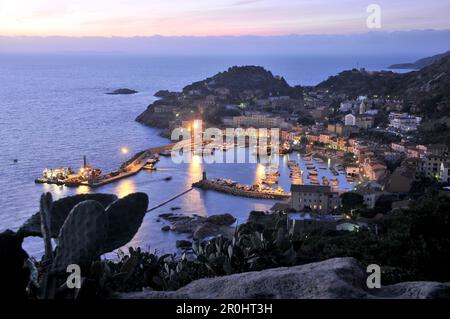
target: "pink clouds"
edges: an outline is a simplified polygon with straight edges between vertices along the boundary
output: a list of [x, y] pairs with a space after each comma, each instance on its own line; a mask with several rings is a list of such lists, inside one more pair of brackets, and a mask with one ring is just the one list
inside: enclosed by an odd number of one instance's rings
[[[118, 0], [57, 0], [2, 0], [0, 10], [0, 35], [54, 35], [77, 36], [140, 36], [157, 34], [170, 36], [191, 35], [203, 36], [212, 35], [271, 35], [294, 34], [342, 34], [366, 32], [366, 4], [356, 0], [329, 1], [319, 0], [311, 1], [281, 0], [155, 0], [151, 1], [139, 0], [122, 1]], [[450, 10], [449, 0], [441, 0], [425, 3], [418, 0], [409, 0], [396, 1], [378, 0], [383, 12], [383, 31], [418, 29], [439, 29], [450, 28], [450, 21], [446, 15]]]

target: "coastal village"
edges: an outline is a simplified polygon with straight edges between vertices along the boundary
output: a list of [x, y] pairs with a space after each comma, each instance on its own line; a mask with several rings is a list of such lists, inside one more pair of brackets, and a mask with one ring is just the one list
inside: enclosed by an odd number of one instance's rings
[[[343, 213], [341, 199], [344, 192], [334, 180], [317, 180], [317, 167], [310, 161], [313, 157], [316, 163], [331, 161], [332, 165], [327, 165], [337, 176], [342, 175], [354, 186], [350, 193], [359, 194], [364, 208], [372, 211], [377, 206], [377, 202], [388, 202], [392, 209], [409, 207], [411, 189], [424, 179], [443, 185], [442, 192], [448, 193], [450, 159], [448, 159], [448, 145], [439, 142], [425, 143], [421, 141], [418, 131], [423, 117], [415, 114], [414, 100], [405, 101], [401, 96], [361, 95], [354, 96], [316, 87], [290, 87], [283, 78], [275, 76], [260, 67], [234, 67], [211, 78], [185, 87], [182, 92], [159, 91], [156, 96], [161, 97], [136, 119], [141, 123], [162, 128], [165, 136], [176, 127], [182, 127], [190, 132], [195, 121], [201, 119], [207, 126], [225, 128], [280, 128], [280, 153], [298, 151], [306, 161], [308, 172], [298, 169], [296, 161], [290, 161], [292, 185], [289, 191], [270, 187], [269, 194], [265, 185], [240, 185], [232, 181], [224, 179], [199, 183], [202, 187], [237, 194], [230, 189], [241, 188], [241, 196], [249, 196], [253, 190], [256, 198], [275, 198], [290, 195], [289, 204], [279, 203], [272, 210], [296, 211], [316, 220], [325, 219], [338, 212]], [[367, 218], [362, 218], [363, 222], [347, 221], [345, 226], [354, 229], [367, 225]], [[254, 89], [238, 89], [238, 84], [246, 79], [251, 82], [253, 78], [258, 79], [258, 83], [243, 84], [244, 88], [253, 85]], [[361, 69], [351, 72], [365, 74], [367, 70]], [[345, 218], [352, 218], [350, 211], [345, 211]], [[405, 112], [405, 103], [411, 111]], [[307, 176], [308, 182], [303, 182]]]
[[[227, 193], [231, 195], [263, 199], [281, 200], [270, 210], [289, 212], [296, 220], [323, 221], [335, 220], [339, 229], [343, 227], [354, 230], [367, 225], [370, 220], [353, 214], [356, 209], [343, 209], [343, 197], [357, 196], [352, 208], [365, 209], [376, 213], [381, 203], [386, 204], [392, 209], [408, 207], [412, 188], [424, 179], [443, 184], [442, 193], [448, 193], [450, 162], [447, 145], [440, 143], [423, 143], [417, 135], [423, 117], [404, 111], [405, 101], [399, 97], [338, 94], [315, 87], [290, 87], [285, 80], [260, 67], [249, 66], [232, 68], [211, 78], [185, 87], [182, 92], [161, 91], [156, 93], [158, 99], [136, 120], [146, 125], [160, 127], [163, 135], [168, 137], [173, 129], [180, 128], [191, 134], [203, 122], [203, 128], [218, 127], [224, 131], [228, 128], [275, 128], [279, 129], [279, 156], [287, 156], [294, 151], [301, 155], [302, 168], [295, 159], [288, 160], [291, 184], [290, 189], [284, 189], [278, 185], [279, 174], [278, 167], [269, 164], [264, 167], [264, 176], [260, 182], [252, 185], [245, 185], [225, 178], [208, 179], [207, 172], [203, 172], [203, 178], [192, 186]], [[96, 187], [136, 174], [142, 169], [156, 170], [159, 156], [170, 156], [170, 150], [174, 144], [164, 146], [140, 152], [114, 172], [102, 174], [100, 170], [87, 165], [86, 158], [79, 174], [65, 168], [46, 170], [36, 182], [62, 184], [68, 186], [86, 185]], [[226, 142], [215, 145], [214, 150], [226, 151], [239, 146], [236, 140], [232, 143]], [[343, 177], [351, 188], [344, 188], [338, 183]], [[331, 176], [318, 175], [321, 170], [329, 172]], [[363, 69], [351, 72], [368, 73]], [[270, 144], [263, 152], [270, 152]]]
[[[63, 273], [67, 264], [80, 263], [87, 269], [105, 253], [119, 250], [119, 263], [103, 260], [102, 264], [115, 267], [112, 274], [109, 270], [101, 272], [117, 291], [139, 291], [147, 287], [158, 290], [176, 290], [199, 278], [223, 276], [286, 266], [294, 266], [344, 256], [355, 257], [365, 265], [375, 262], [392, 266], [385, 275], [389, 283], [428, 279], [447, 282], [446, 268], [437, 272], [433, 266], [449, 255], [432, 249], [436, 242], [445, 241], [448, 235], [448, 202], [450, 191], [447, 127], [422, 110], [423, 100], [387, 94], [342, 93], [339, 87], [320, 84], [314, 87], [290, 87], [284, 79], [260, 67], [234, 67], [211, 78], [189, 85], [180, 92], [159, 91], [155, 94], [159, 99], [150, 105], [136, 120], [143, 124], [161, 129], [161, 135], [173, 139], [164, 145], [147, 149], [137, 153], [112, 172], [106, 173], [84, 161], [79, 171], [66, 168], [46, 169], [35, 182], [78, 187], [96, 188], [137, 174], [142, 170], [157, 171], [161, 157], [177, 158], [172, 151], [181, 145], [180, 151], [192, 159], [241, 150], [258, 158], [268, 155], [282, 161], [256, 162], [253, 182], [248, 184], [231, 180], [226, 169], [221, 171], [224, 176], [209, 178], [207, 168], [196, 172], [197, 181], [192, 180], [185, 190], [151, 207], [147, 193], [132, 193], [120, 198], [113, 194], [90, 193], [71, 196], [53, 201], [51, 193], [42, 194], [39, 211], [26, 220], [17, 233], [20, 237], [43, 236], [47, 256], [53, 256], [51, 237], [62, 243], [57, 249], [53, 268]], [[133, 247], [129, 247], [129, 256], [120, 252], [137, 233], [147, 213], [160, 208], [196, 189], [206, 192], [220, 192], [230, 196], [270, 201], [267, 209], [250, 211], [246, 222], [241, 225], [232, 213], [200, 215], [167, 212], [154, 216], [162, 231], [185, 235], [174, 243], [180, 254], [158, 256]], [[261, 131], [242, 140], [230, 141], [227, 129], [278, 129], [279, 137], [271, 136], [261, 145]], [[431, 123], [443, 132], [437, 135], [424, 133], [423, 128]], [[206, 132], [208, 128], [219, 129], [224, 140], [211, 138]], [[137, 279], [124, 282], [119, 279], [131, 262], [129, 272]], [[371, 73], [362, 69], [350, 71], [352, 76], [372, 77]], [[430, 260], [430, 250], [433, 262], [424, 271], [422, 265]], [[72, 251], [87, 251], [81, 255], [73, 256]], [[439, 103], [443, 110], [448, 107], [445, 100]], [[260, 143], [256, 145], [249, 142], [256, 137]], [[175, 129], [184, 137], [170, 134]], [[41, 295], [51, 299], [55, 293]], [[17, 236], [13, 231], [3, 236]], [[142, 269], [149, 275], [142, 279]], [[286, 172], [289, 177], [286, 189]], [[171, 207], [171, 211], [183, 208]], [[96, 248], [86, 249], [82, 245]], [[71, 294], [66, 291], [58, 295]]]

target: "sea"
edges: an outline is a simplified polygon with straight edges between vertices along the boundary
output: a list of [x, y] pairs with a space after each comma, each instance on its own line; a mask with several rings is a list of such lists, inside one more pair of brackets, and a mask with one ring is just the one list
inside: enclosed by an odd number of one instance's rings
[[[382, 70], [395, 63], [413, 61], [419, 57], [406, 55], [384, 56], [360, 56], [356, 54], [352, 56], [294, 56], [290, 55], [282, 56], [189, 56], [177, 55], [171, 56], [95, 54], [20, 54], [0, 55], [0, 232], [7, 229], [17, 230], [23, 222], [39, 209], [39, 197], [44, 192], [51, 192], [54, 199], [86, 192], [113, 193], [121, 197], [136, 191], [148, 193], [151, 208], [188, 189], [192, 183], [200, 179], [203, 171], [210, 177], [228, 178], [246, 184], [253, 184], [259, 177], [258, 163], [231, 164], [206, 164], [199, 160], [184, 164], [174, 164], [170, 158], [162, 158], [156, 171], [143, 171], [135, 176], [92, 190], [86, 187], [68, 188], [64, 186], [35, 184], [34, 180], [42, 174], [43, 169], [63, 166], [81, 168], [84, 154], [90, 164], [106, 172], [116, 168], [133, 154], [150, 147], [164, 145], [170, 141], [159, 136], [159, 130], [136, 123], [135, 118], [155, 100], [154, 93], [160, 90], [179, 90], [190, 83], [204, 79], [235, 65], [259, 65], [286, 79], [290, 85], [314, 85], [344, 70], [363, 67], [369, 70]], [[157, 215], [171, 211], [173, 207], [180, 208], [174, 213], [206, 216], [216, 214], [229, 213], [235, 216], [238, 223], [244, 223], [251, 210], [267, 210], [276, 202], [269, 200], [259, 200], [194, 189], [185, 195], [148, 214], [133, 240], [127, 245], [161, 253], [176, 252], [175, 241], [185, 239], [186, 235], [160, 231], [164, 223]], [[289, 191], [289, 172], [286, 164], [289, 159], [302, 160], [297, 153], [280, 159], [280, 186]], [[24, 247], [31, 256], [40, 257], [44, 251], [41, 238], [32, 237], [25, 240]], [[139, 92], [133, 95], [111, 95], [105, 94], [119, 88], [130, 88]], [[128, 148], [129, 154], [123, 154], [121, 148]]]

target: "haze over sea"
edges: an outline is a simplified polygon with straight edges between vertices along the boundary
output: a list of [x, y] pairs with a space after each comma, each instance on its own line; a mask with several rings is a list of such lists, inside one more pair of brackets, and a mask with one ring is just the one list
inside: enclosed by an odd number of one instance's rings
[[[43, 169], [61, 166], [79, 168], [82, 164], [82, 156], [86, 155], [89, 163], [106, 171], [116, 168], [130, 155], [147, 148], [165, 144], [169, 141], [158, 136], [159, 131], [139, 124], [133, 120], [154, 100], [153, 94], [160, 89], [179, 90], [186, 85], [213, 75], [234, 65], [260, 65], [283, 77], [292, 85], [313, 85], [343, 70], [358, 67], [364, 67], [369, 70], [381, 70], [394, 63], [413, 61], [421, 56], [394, 55], [388, 56], [329, 55], [325, 56], [198, 56], [90, 55], [21, 55], [0, 55], [0, 232], [9, 228], [15, 230], [30, 216], [38, 210], [38, 201], [42, 192], [49, 191], [57, 198], [89, 191], [82, 188], [74, 189], [53, 185], [36, 185], [33, 180], [41, 174]], [[239, 223], [244, 222], [251, 210], [271, 208], [273, 201], [267, 201], [233, 197], [223, 194], [194, 190], [186, 195], [147, 215], [142, 226], [130, 245], [153, 249], [163, 252], [175, 252], [175, 240], [184, 236], [161, 232], [161, 223], [156, 222], [158, 214], [169, 211], [172, 206], [181, 206], [180, 213], [205, 215], [230, 212], [237, 218]], [[136, 191], [146, 192], [149, 196], [151, 207], [189, 188], [192, 183], [200, 178], [203, 169], [200, 163], [177, 165], [164, 158], [158, 165], [159, 170], [155, 172], [143, 171], [134, 177], [98, 188], [95, 192], [115, 193], [120, 197]], [[228, 178], [251, 185], [255, 179], [255, 164], [213, 164], [206, 167], [208, 176]], [[26, 251], [39, 256], [42, 252], [41, 240], [33, 238], [25, 240]], [[130, 88], [140, 92], [134, 95], [108, 95], [104, 94], [119, 88]], [[287, 167], [280, 167], [282, 187], [289, 190], [289, 181]], [[121, 147], [126, 147], [131, 151], [127, 157], [119, 152]], [[174, 177], [170, 182], [160, 180], [168, 176]]]

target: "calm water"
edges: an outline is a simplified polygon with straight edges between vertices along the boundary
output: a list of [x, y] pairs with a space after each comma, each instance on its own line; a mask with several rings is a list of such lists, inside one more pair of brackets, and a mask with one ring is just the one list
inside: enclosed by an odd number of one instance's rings
[[[188, 84], [224, 70], [233, 65], [261, 65], [282, 76], [292, 85], [313, 85], [342, 70], [358, 66], [373, 70], [381, 69], [393, 63], [414, 60], [415, 57], [282, 57], [184, 57], [23, 55], [0, 57], [0, 231], [8, 228], [16, 229], [32, 214], [38, 210], [39, 195], [46, 190], [52, 192], [55, 198], [90, 191], [84, 188], [70, 189], [65, 187], [34, 184], [34, 179], [39, 176], [44, 168], [63, 166], [80, 167], [84, 154], [91, 164], [107, 171], [115, 168], [127, 158], [120, 153], [120, 148], [126, 146], [132, 154], [148, 147], [166, 144], [167, 140], [158, 136], [158, 130], [145, 127], [135, 122], [134, 118], [154, 100], [153, 93], [161, 89], [178, 90]], [[175, 251], [175, 239], [184, 236], [160, 232], [162, 224], [155, 221], [158, 214], [169, 211], [172, 206], [181, 206], [180, 213], [205, 215], [231, 212], [242, 223], [252, 209], [269, 209], [274, 202], [232, 197], [218, 193], [195, 190], [148, 215], [137, 235], [130, 244], [166, 252]], [[191, 183], [199, 179], [204, 168], [198, 160], [190, 164], [176, 165], [169, 159], [162, 159], [158, 166], [161, 170], [154, 172], [144, 171], [134, 177], [96, 189], [96, 192], [116, 193], [120, 197], [135, 191], [147, 192], [151, 207], [190, 187]], [[212, 164], [205, 167], [209, 177], [224, 177], [250, 184], [257, 178], [256, 164]], [[41, 240], [28, 239], [25, 244], [26, 250], [35, 255], [40, 255], [42, 250]], [[139, 94], [112, 96], [104, 93], [123, 87], [139, 90]], [[288, 172], [286, 166], [282, 166], [280, 183], [285, 189], [289, 188]], [[168, 182], [159, 179], [172, 175], [172, 180]], [[15, 165], [12, 159], [19, 159]]]

